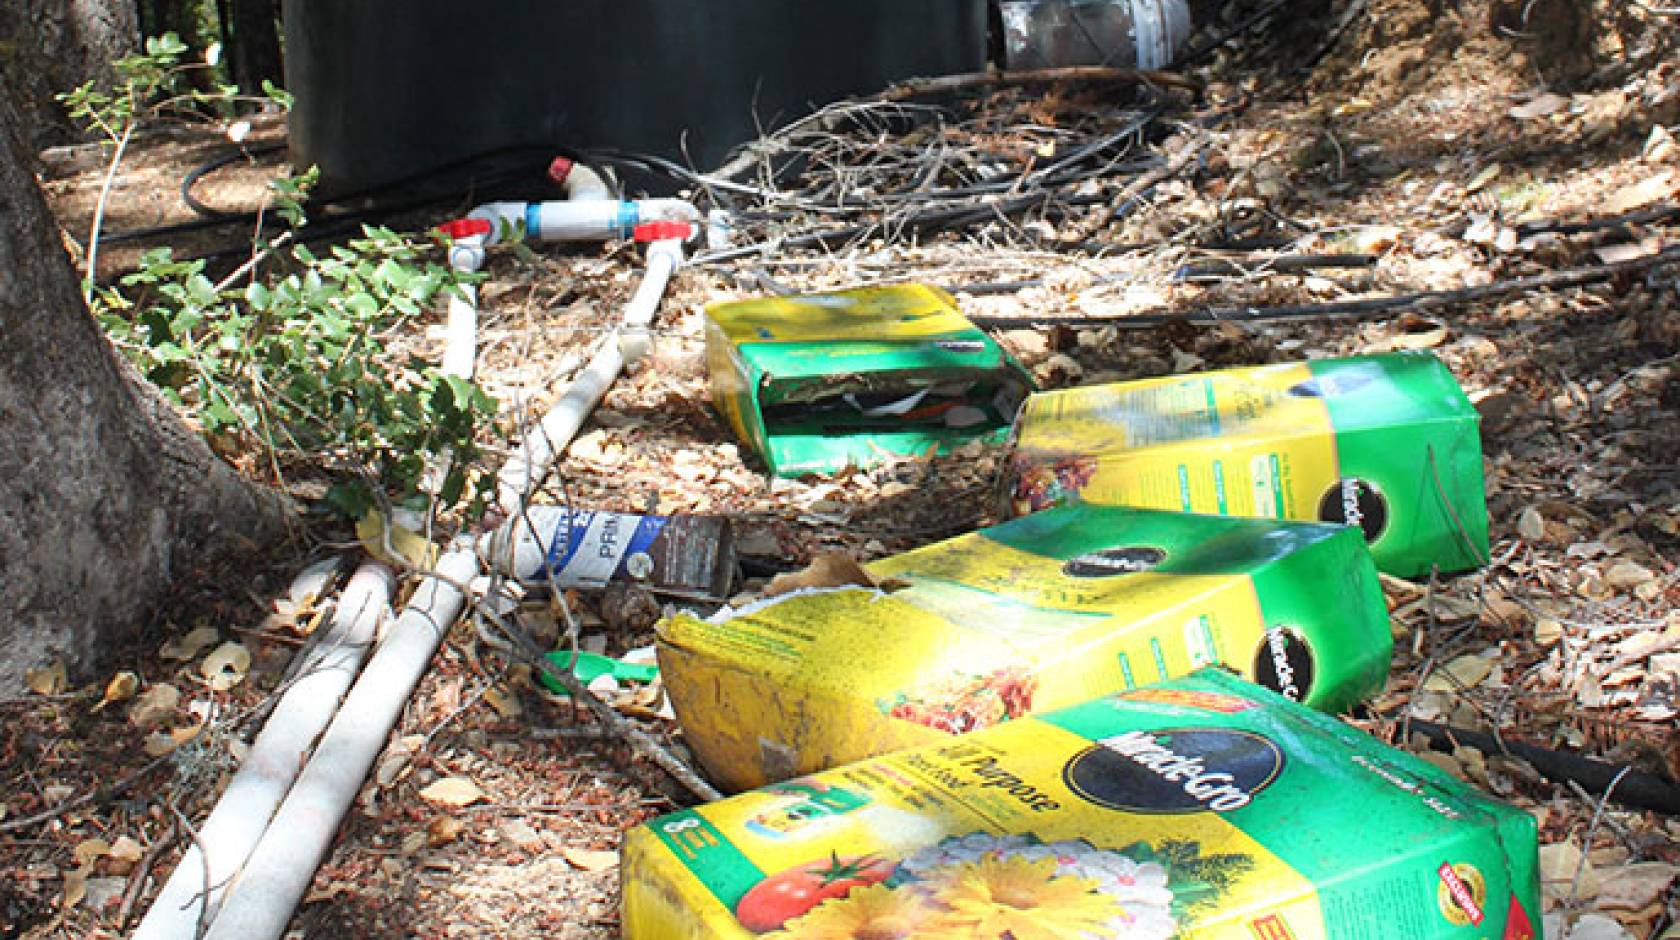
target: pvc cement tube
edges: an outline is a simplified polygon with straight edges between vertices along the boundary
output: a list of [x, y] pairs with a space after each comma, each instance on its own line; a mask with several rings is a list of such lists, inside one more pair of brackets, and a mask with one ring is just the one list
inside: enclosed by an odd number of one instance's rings
[[461, 588], [479, 574], [478, 560], [469, 543], [452, 549], [437, 562], [438, 576], [425, 578], [368, 663], [232, 887], [206, 935], [209, 940], [273, 940], [283, 934], [339, 826], [419, 680], [446, 633], [463, 608], [464, 598]]
[[393, 583], [392, 572], [381, 563], [363, 563], [344, 588], [329, 626], [253, 743], [249, 753], [132, 936], [141, 940], [172, 940], [195, 937], [202, 913], [209, 923], [226, 890], [226, 883], [244, 864], [294, 780], [317, 737], [338, 708], [388, 612]]

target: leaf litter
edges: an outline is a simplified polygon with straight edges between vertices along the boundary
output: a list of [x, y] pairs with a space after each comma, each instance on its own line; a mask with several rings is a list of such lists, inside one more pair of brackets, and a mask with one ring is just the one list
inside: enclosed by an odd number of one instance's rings
[[[815, 290], [918, 279], [952, 288], [970, 316], [1039, 322], [995, 333], [1048, 386], [1388, 349], [1430, 348], [1448, 364], [1482, 413], [1493, 549], [1486, 569], [1466, 576], [1385, 583], [1397, 639], [1395, 676], [1358, 723], [1533, 812], [1541, 823], [1549, 937], [1672, 937], [1680, 821], [1556, 782], [1496, 747], [1433, 750], [1407, 719], [1485, 732], [1674, 779], [1680, 776], [1680, 438], [1680, 296], [1673, 267], [1640, 269], [1581, 286], [1521, 291], [1354, 318], [1196, 324], [1124, 319], [1178, 312], [1337, 303], [1429, 290], [1475, 290], [1516, 278], [1641, 257], [1675, 244], [1680, 220], [1651, 213], [1674, 204], [1680, 77], [1672, 67], [1618, 68], [1666, 47], [1645, 13], [1565, 48], [1545, 29], [1501, 33], [1511, 5], [1475, 0], [1440, 15], [1419, 0], [1375, 0], [1309, 77], [1287, 71], [1326, 40], [1326, 22], [1262, 23], [1213, 55], [1205, 99], [1172, 104], [1190, 117], [1133, 155], [1195, 153], [1194, 171], [1161, 180], [1130, 213], [1113, 210], [1131, 176], [1092, 177], [1081, 205], [1052, 200], [952, 232], [919, 232], [894, 203], [862, 201], [877, 229], [819, 250], [787, 249], [683, 271], [659, 317], [654, 356], [615, 385], [567, 454], [566, 492], [577, 504], [622, 510], [728, 514], [740, 529], [747, 601], [780, 575], [798, 585], [859, 583], [856, 564], [964, 531], [992, 517], [1000, 453], [978, 447], [944, 459], [901, 459], [829, 479], [769, 480], [708, 406], [702, 358], [703, 303], [780, 289]], [[689, 798], [569, 701], [549, 695], [466, 628], [458, 626], [420, 687], [296, 921], [310, 935], [615, 936], [618, 835]], [[321, 579], [292, 591], [277, 574], [252, 606], [211, 599], [103, 676], [77, 681], [48, 668], [0, 716], [0, 826], [39, 814], [153, 764], [142, 785], [69, 809], [0, 854], [0, 927], [42, 936], [118, 936], [124, 925], [112, 887], [136, 894], [128, 924], [185, 845], [174, 811], [202, 819], [253, 725], [222, 731], [228, 717], [257, 714], [283, 678], [278, 668], [320, 621]], [[485, 383], [518, 414], [547, 405], [557, 377], [576, 369], [634, 285], [632, 254], [611, 248], [493, 257], [484, 299]], [[1100, 133], [1132, 100], [1111, 90], [1005, 89], [964, 98], [946, 124], [897, 142], [890, 133], [810, 142], [827, 159], [907, 158], [928, 148], [994, 147], [999, 171], [1018, 178], [1058, 152], [1056, 137]], [[616, 655], [651, 644], [644, 617], [604, 616], [599, 597], [573, 591], [568, 604], [595, 650]], [[682, 751], [655, 684], [610, 693], [635, 723]], [[98, 172], [46, 183], [72, 231], [83, 230]], [[176, 155], [141, 145], [135, 171], [174, 185]], [[1279, 256], [1367, 255], [1361, 266], [1292, 270]], [[518, 602], [564, 641], [564, 617], [529, 598]], [[1624, 212], [1637, 220], [1575, 231], [1567, 226]], [[413, 354], [436, 357], [437, 336], [416, 331]], [[1215, 13], [1234, 21], [1259, 5], [1240, 0]]]

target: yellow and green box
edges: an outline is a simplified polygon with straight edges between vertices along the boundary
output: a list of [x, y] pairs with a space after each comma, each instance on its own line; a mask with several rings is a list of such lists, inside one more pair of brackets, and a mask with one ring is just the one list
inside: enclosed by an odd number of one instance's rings
[[628, 940], [911, 938], [1198, 940], [1536, 940], [1540, 918], [1536, 821], [1529, 813], [1486, 797], [1441, 770], [1269, 691], [1212, 670], [857, 763], [655, 819], [629, 832], [623, 847], [623, 929]]
[[1042, 393], [1029, 397], [1018, 419], [1008, 485], [1015, 512], [1028, 512], [1074, 500], [1225, 515], [1334, 522], [1358, 526], [1365, 534], [1379, 570], [1403, 577], [1475, 568], [1488, 558], [1488, 533], [1478, 415], [1446, 367], [1425, 351], [1226, 370]]
[[773, 474], [789, 477], [873, 465], [891, 457], [939, 454], [976, 439], [1002, 441], [1023, 397], [1033, 388], [1030, 375], [990, 338], [961, 315], [949, 293], [924, 285], [898, 285], [818, 294], [765, 298], [716, 304], [707, 309], [706, 347], [713, 402], [738, 436], [761, 455]]
[[1344, 709], [1380, 688], [1389, 670], [1393, 642], [1376, 572], [1358, 532], [1345, 526], [1225, 518], [1081, 504], [1053, 509], [870, 564], [866, 569], [884, 589], [853, 587], [797, 592], [707, 620], [679, 612], [658, 626], [661, 672], [689, 747], [713, 778], [730, 790], [745, 789], [1184, 674], [1202, 666], [1222, 663], [1309, 705], [1328, 710]]

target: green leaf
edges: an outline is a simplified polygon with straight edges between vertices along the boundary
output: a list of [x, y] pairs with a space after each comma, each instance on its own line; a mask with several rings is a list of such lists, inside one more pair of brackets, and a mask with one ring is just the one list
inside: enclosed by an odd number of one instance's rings
[[293, 107], [295, 100], [293, 95], [276, 85], [270, 80], [264, 79], [261, 86], [264, 95], [270, 100], [280, 106], [283, 110], [290, 111]]

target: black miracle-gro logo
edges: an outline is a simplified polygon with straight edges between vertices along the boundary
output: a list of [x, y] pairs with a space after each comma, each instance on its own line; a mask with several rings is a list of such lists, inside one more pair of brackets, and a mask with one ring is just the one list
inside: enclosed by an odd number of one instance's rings
[[1253, 673], [1257, 684], [1278, 692], [1293, 701], [1302, 702], [1311, 693], [1314, 674], [1314, 660], [1307, 642], [1297, 630], [1289, 627], [1278, 627], [1267, 631], [1261, 640], [1255, 654]]
[[1319, 502], [1317, 518], [1321, 521], [1355, 526], [1361, 529], [1367, 543], [1374, 543], [1384, 532], [1389, 518], [1388, 501], [1374, 485], [1362, 479], [1350, 477], [1338, 480], [1325, 491]]
[[1217, 728], [1191, 728], [1187, 729], [1136, 730], [1105, 738], [1076, 756], [1064, 767], [1064, 783], [1081, 798], [1107, 808], [1135, 813], [1174, 814], [1197, 812], [1228, 812], [1243, 808], [1281, 773], [1286, 758], [1270, 740], [1251, 732]]

